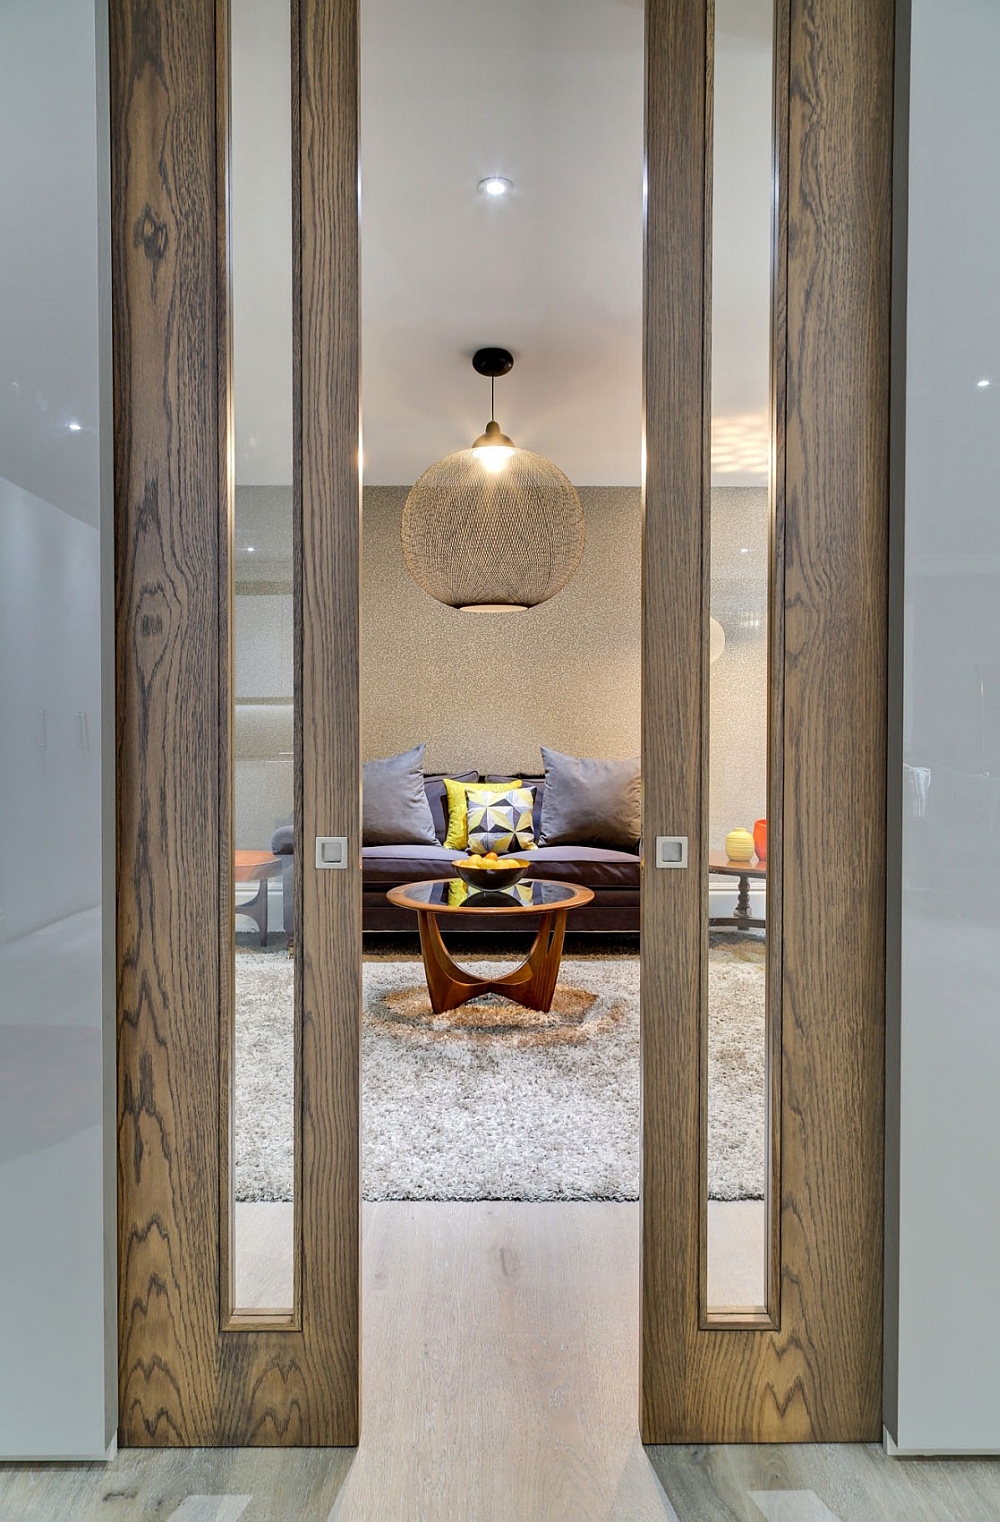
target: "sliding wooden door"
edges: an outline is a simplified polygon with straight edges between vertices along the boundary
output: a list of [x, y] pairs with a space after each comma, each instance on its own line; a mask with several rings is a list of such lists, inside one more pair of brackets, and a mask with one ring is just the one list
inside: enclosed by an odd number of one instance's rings
[[[771, 560], [768, 1129], [766, 1288], [757, 1307], [711, 1310], [705, 1297], [706, 853], [711, 267], [712, 4], [648, 0], [644, 663], [644, 828], [647, 845], [641, 928], [644, 1103], [642, 1433], [646, 1443], [877, 1440], [881, 1433], [882, 1204], [889, 313], [893, 0], [778, 0], [774, 53], [775, 169]], [[688, 869], [661, 870], [653, 864], [658, 835], [688, 837]]]
[[[291, 6], [295, 380], [295, 1302], [280, 1314], [233, 1307], [228, 1127], [232, 1124], [231, 385], [226, 0], [112, 0], [117, 692], [120, 1440], [131, 1444], [341, 1444], [358, 1439], [358, 1094], [360, 949], [357, 0], [294, 0]], [[644, 813], [648, 848], [643, 892], [644, 1183], [642, 1433], [647, 1442], [872, 1439], [880, 1434], [884, 754], [892, 0], [777, 0], [769, 924], [771, 1213], [766, 1293], [757, 1311], [720, 1315], [705, 1305], [704, 1116], [706, 673], [708, 663], [711, 3], [647, 0], [644, 660]], [[343, 837], [346, 870], [314, 871], [316, 836]], [[687, 837], [689, 866], [654, 867], [656, 836]]]
[[[115, 401], [118, 851], [120, 1441], [137, 1445], [351, 1444], [358, 1438], [358, 1120], [360, 973], [360, 762], [358, 694], [359, 494], [357, 118], [357, 21], [354, 0], [302, 0], [289, 8], [294, 268], [296, 735], [295, 1290], [284, 1312], [241, 1311], [233, 1303], [228, 1174], [232, 1052], [231, 652], [232, 369], [229, 355], [228, 8], [223, 0], [114, 0], [111, 6]], [[347, 870], [311, 871], [315, 836], [346, 836]]]

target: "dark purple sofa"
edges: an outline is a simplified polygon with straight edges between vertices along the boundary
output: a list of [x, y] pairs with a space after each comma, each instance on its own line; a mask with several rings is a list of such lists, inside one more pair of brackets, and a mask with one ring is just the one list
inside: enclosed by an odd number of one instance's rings
[[[639, 933], [640, 854], [593, 845], [539, 846], [518, 854], [532, 863], [526, 877], [563, 881], [591, 888], [595, 895], [593, 902], [573, 911], [566, 927], [573, 932]], [[442, 845], [363, 846], [363, 930], [375, 932], [416, 932], [416, 915], [386, 902], [387, 889], [410, 882], [451, 875], [450, 863], [467, 856], [468, 852], [447, 850]], [[438, 840], [443, 843], [447, 832], [446, 798], [442, 775], [425, 776], [424, 784]], [[442, 920], [442, 929], [446, 932], [483, 934], [483, 918], [455, 913]], [[538, 928], [532, 917], [492, 918], [488, 933], [521, 933]], [[536, 839], [540, 832], [544, 778], [523, 776], [519, 780], [535, 790], [533, 821]], [[514, 782], [510, 776], [467, 772], [448, 774], [461, 781]]]
[[[567, 925], [570, 932], [638, 934], [640, 922], [640, 853], [589, 845], [540, 846], [519, 854], [532, 863], [526, 877], [563, 881], [592, 888], [595, 896], [591, 903], [571, 912]], [[385, 895], [390, 888], [417, 881], [452, 876], [451, 863], [468, 855], [465, 851], [446, 850], [443, 843], [364, 846], [362, 850], [363, 888], [363, 931], [385, 933], [416, 933], [416, 914], [389, 904]], [[425, 776], [425, 788], [439, 843], [446, 839], [447, 823], [443, 777]], [[537, 922], [528, 915], [492, 918], [488, 933], [523, 933], [537, 928]], [[484, 934], [482, 917], [454, 913], [441, 922], [445, 932]], [[534, 820], [536, 839], [539, 832], [544, 782], [542, 778], [523, 777], [524, 784], [535, 789]], [[271, 849], [280, 855], [291, 851], [291, 829], [276, 832]], [[448, 773], [461, 781], [477, 781], [475, 772]], [[482, 781], [504, 782], [512, 779], [486, 774]]]

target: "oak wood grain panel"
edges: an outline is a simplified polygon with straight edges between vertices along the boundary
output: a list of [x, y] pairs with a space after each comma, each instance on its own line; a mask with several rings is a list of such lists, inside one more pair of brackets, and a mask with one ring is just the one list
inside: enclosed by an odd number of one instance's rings
[[[225, 1112], [220, 1044], [221, 926], [231, 923], [226, 827], [219, 786], [227, 666], [218, 649], [227, 593], [219, 442], [225, 431], [226, 356], [218, 351], [224, 302], [217, 114], [221, 106], [214, 0], [115, 0], [111, 8], [116, 509], [116, 628], [118, 821], [120, 1440], [139, 1445], [349, 1443], [357, 1438], [357, 1089], [360, 958], [360, 872], [329, 873], [343, 884], [325, 904], [305, 893], [299, 1086], [300, 1330], [222, 1330], [219, 1116]], [[307, 744], [325, 777], [303, 783], [304, 815], [311, 830], [317, 810], [359, 812], [356, 680], [315, 676], [323, 664], [356, 672], [357, 575], [357, 21], [353, 0], [323, 6], [304, 0], [301, 162], [311, 198], [327, 197], [302, 263], [300, 386], [317, 404], [301, 414], [308, 435], [298, 545], [317, 565], [303, 576], [302, 596], [311, 598], [301, 634], [306, 656], [296, 700], [307, 703], [317, 732]], [[353, 479], [353, 511], [342, 488]]]
[[[795, 1341], [795, 1359], [786, 1358], [787, 1431], [836, 1440], [880, 1438], [884, 1128], [886, 659], [888, 614], [888, 464], [894, 5], [890, 0], [793, 0], [790, 36], [785, 561], [785, 740], [783, 756], [783, 1017], [782, 1180], [783, 1300]], [[818, 871], [816, 841], [826, 838], [830, 870]], [[802, 1367], [801, 1388], [793, 1393], [788, 1377], [795, 1361]]]
[[[295, 245], [301, 262], [298, 375], [302, 495], [296, 513], [297, 640], [296, 759], [302, 781], [296, 812], [299, 905], [302, 934], [297, 943], [300, 1028], [300, 1297], [304, 1322], [323, 1338], [324, 1365], [337, 1415], [333, 1443], [357, 1442], [358, 1419], [360, 1254], [361, 782], [359, 617], [361, 520], [360, 444], [360, 292], [358, 216], [359, 29], [357, 0], [299, 0], [299, 139]], [[349, 869], [317, 871], [312, 867], [316, 834], [347, 835]]]
[[216, 472], [215, 7], [197, 0], [173, 4], [111, 5], [115, 427], [118, 957], [120, 1419], [123, 1442], [160, 1445], [197, 1443], [214, 1428], [217, 1336], [217, 1157], [218, 883], [211, 843], [217, 838], [218, 625]]
[[[643, 699], [642, 758], [645, 836], [687, 834], [691, 863], [703, 862], [706, 836], [702, 792], [704, 734], [703, 686], [708, 657], [704, 594], [706, 546], [703, 517], [706, 467], [705, 356], [706, 87], [708, 20], [705, 6], [680, 0], [646, 0], [646, 179], [644, 380]], [[647, 848], [642, 891], [643, 1248], [642, 1429], [646, 1441], [672, 1430], [685, 1398], [689, 1340], [698, 1320], [700, 1241], [700, 1021], [707, 950], [696, 929], [704, 923], [702, 872], [655, 870]]]
[[[892, 0], [790, 0], [788, 38], [787, 141], [787, 287], [778, 318], [786, 323], [784, 522], [776, 525], [774, 544], [784, 548], [784, 639], [780, 859], [783, 911], [781, 958], [781, 1292], [778, 1330], [699, 1327], [699, 1032], [702, 991], [692, 926], [703, 921], [700, 875], [685, 888], [659, 882], [688, 874], [646, 872], [643, 916], [644, 1169], [642, 1430], [646, 1442], [838, 1441], [876, 1438], [880, 1431], [884, 957], [883, 932], [888, 349], [892, 55]], [[705, 655], [675, 619], [681, 577], [700, 587], [694, 544], [705, 506], [698, 458], [705, 422], [701, 349], [685, 323], [702, 305], [691, 292], [704, 258], [704, 151], [689, 128], [708, 114], [693, 92], [700, 77], [692, 10], [677, 0], [648, 0], [647, 475], [644, 670], [646, 831], [649, 835], [702, 829], [700, 758], [677, 744], [676, 716], [686, 703], [692, 735]], [[679, 408], [686, 426], [672, 432], [663, 408]], [[700, 632], [705, 609], [683, 609]]]

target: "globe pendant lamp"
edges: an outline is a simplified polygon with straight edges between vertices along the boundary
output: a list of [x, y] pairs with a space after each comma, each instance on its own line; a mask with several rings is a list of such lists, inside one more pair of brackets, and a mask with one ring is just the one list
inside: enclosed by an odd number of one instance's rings
[[[584, 517], [577, 493], [565, 474], [547, 459], [515, 446], [492, 417], [471, 448], [451, 454], [425, 470], [409, 492], [404, 508], [401, 529], [402, 551], [408, 571], [421, 588], [442, 603], [464, 611], [498, 612], [521, 611], [550, 599], [566, 585], [580, 567], [585, 543]], [[496, 377], [509, 373], [514, 359], [506, 349], [488, 348], [477, 351], [472, 362], [478, 374], [491, 378], [491, 402]]]

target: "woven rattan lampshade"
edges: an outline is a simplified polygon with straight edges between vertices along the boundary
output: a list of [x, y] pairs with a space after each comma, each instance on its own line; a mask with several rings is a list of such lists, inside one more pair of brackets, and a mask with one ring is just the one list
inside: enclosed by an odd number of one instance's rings
[[[585, 537], [583, 512], [576, 491], [564, 473], [543, 456], [515, 447], [492, 417], [485, 432], [471, 448], [446, 456], [423, 473], [409, 492], [403, 512], [401, 536], [405, 564], [416, 582], [438, 601], [463, 610], [497, 611], [523, 609], [545, 601], [561, 590], [578, 570], [583, 556]], [[476, 351], [472, 367], [492, 380], [509, 372], [514, 360], [506, 349], [489, 348]]]
[[500, 471], [486, 470], [473, 448], [448, 455], [424, 472], [408, 494], [402, 518], [402, 548], [407, 569], [420, 586], [439, 601], [457, 608], [526, 608], [548, 600], [563, 588], [580, 567], [585, 543], [584, 517], [577, 493], [565, 474], [544, 457], [518, 448]]

